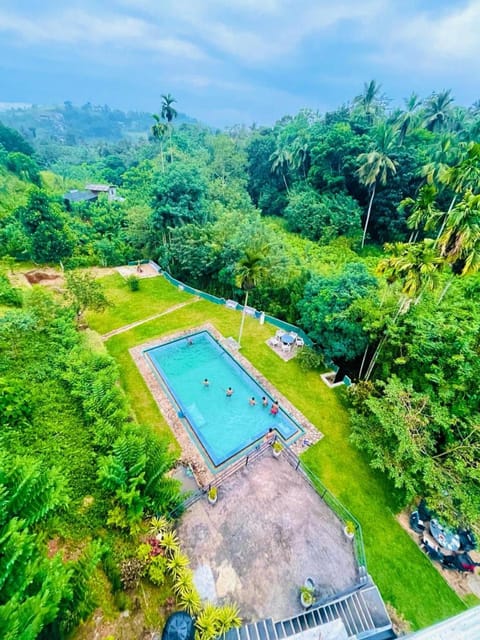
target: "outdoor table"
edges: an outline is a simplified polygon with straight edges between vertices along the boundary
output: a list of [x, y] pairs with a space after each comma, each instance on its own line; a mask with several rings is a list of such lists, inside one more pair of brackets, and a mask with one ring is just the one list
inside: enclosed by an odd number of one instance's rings
[[290, 345], [294, 343], [295, 339], [295, 338], [288, 334], [285, 334], [281, 336], [281, 341], [285, 344]]
[[436, 519], [431, 519], [430, 524], [430, 532], [433, 538], [437, 541], [439, 545], [445, 549], [452, 551], [458, 551], [460, 548], [460, 540], [459, 536], [447, 528], [442, 526]]

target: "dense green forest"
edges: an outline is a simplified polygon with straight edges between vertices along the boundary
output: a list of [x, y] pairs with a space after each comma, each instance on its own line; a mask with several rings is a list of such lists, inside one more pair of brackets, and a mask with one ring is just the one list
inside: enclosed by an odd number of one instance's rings
[[[62, 637], [92, 610], [87, 585], [100, 561], [113, 584], [116, 579], [112, 539], [123, 534], [123, 545], [146, 513], [166, 513], [179, 502], [177, 486], [165, 478], [152, 493], [151, 474], [165, 472], [173, 463], [173, 454], [152, 432], [137, 425], [118, 386], [114, 361], [100, 349], [90, 334], [76, 330], [80, 312], [88, 305], [99, 308], [108, 303], [91, 278], [78, 275], [75, 269], [152, 258], [177, 279], [222, 297], [239, 299], [247, 289], [251, 305], [302, 327], [314, 342], [314, 351], [327, 363], [333, 361], [357, 383], [350, 392], [352, 441], [394, 482], [404, 505], [422, 495], [448, 522], [478, 527], [480, 508], [480, 308], [480, 143], [480, 104], [459, 108], [448, 90], [423, 98], [411, 94], [402, 109], [392, 109], [374, 80], [348, 104], [324, 115], [309, 110], [285, 117], [272, 127], [235, 127], [221, 132], [177, 118], [173, 97], [165, 96], [159, 115], [128, 114], [89, 105], [51, 110], [47, 120], [37, 107], [7, 116], [0, 128], [0, 253], [5, 267], [0, 279], [0, 443], [3, 541], [0, 627], [13, 619], [9, 637]], [[61, 265], [70, 274], [66, 293], [61, 299], [34, 288], [28, 295], [11, 286], [8, 270], [19, 261]], [[123, 200], [68, 203], [62, 198], [67, 189], [83, 189], [88, 182], [115, 184]], [[43, 552], [44, 539], [58, 536], [80, 544], [75, 559], [65, 564]]]

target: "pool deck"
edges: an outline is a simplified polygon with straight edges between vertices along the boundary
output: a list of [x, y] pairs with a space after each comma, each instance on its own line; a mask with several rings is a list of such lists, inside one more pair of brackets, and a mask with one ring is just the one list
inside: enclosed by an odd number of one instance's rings
[[181, 517], [177, 529], [182, 548], [190, 559], [196, 585], [202, 597], [220, 604], [231, 601], [237, 602], [244, 623], [269, 617], [277, 620], [302, 612], [298, 591], [307, 576], [314, 580], [318, 598], [327, 597], [354, 586], [358, 579], [352, 541], [344, 536], [342, 523], [304, 478], [283, 458], [274, 459], [269, 452], [231, 476], [219, 486], [217, 504], [210, 505], [205, 496], [192, 505]]
[[144, 355], [144, 351], [181, 337], [200, 331], [208, 331], [232, 356], [272, 396], [278, 398], [281, 407], [286, 411], [301, 425], [305, 432], [290, 448], [297, 454], [306, 449], [305, 440], [311, 445], [318, 441], [322, 436], [318, 429], [283, 396], [271, 384], [246, 358], [242, 356], [234, 346], [209, 322], [198, 327], [172, 333], [161, 338], [133, 347], [129, 351], [159, 408], [173, 432], [182, 450], [181, 462], [192, 469], [199, 487], [206, 487], [216, 477], [209, 468], [198, 448], [189, 435], [147, 361]]

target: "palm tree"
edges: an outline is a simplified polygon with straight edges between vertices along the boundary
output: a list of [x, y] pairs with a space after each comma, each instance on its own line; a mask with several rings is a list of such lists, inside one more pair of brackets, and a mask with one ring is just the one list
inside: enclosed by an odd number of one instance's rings
[[177, 100], [169, 94], [162, 94], [162, 103], [161, 114], [162, 118], [166, 119], [169, 124], [171, 123], [173, 119], [177, 117], [178, 113], [172, 105]]
[[[399, 300], [395, 314], [391, 320], [391, 327], [395, 326], [400, 316], [408, 312], [412, 302], [416, 305], [420, 300], [423, 293], [426, 289], [433, 290], [437, 284], [440, 270], [444, 264], [444, 260], [437, 252], [435, 242], [431, 239], [426, 239], [419, 243], [402, 243], [386, 244], [385, 249], [392, 252], [390, 256], [380, 261], [377, 267], [377, 272], [386, 276], [388, 284], [398, 281], [402, 282], [402, 295]], [[365, 380], [369, 380], [381, 351], [388, 338], [388, 329], [385, 329], [384, 335], [379, 342], [370, 361], [365, 374]], [[362, 372], [366, 354], [366, 351], [359, 374], [359, 378]]]
[[174, 160], [173, 159], [172, 148], [172, 123], [173, 119], [177, 117], [178, 113], [172, 105], [177, 100], [170, 94], [162, 94], [161, 117], [167, 121], [169, 129], [169, 133], [170, 161]]
[[388, 153], [392, 150], [395, 140], [395, 136], [396, 132], [386, 125], [382, 125], [379, 130], [377, 144], [375, 149], [367, 153], [360, 154], [356, 159], [361, 163], [357, 172], [360, 182], [369, 189], [370, 197], [363, 233], [362, 242], [362, 248], [364, 247], [367, 230], [371, 213], [372, 206], [375, 195], [377, 184], [385, 185], [389, 174], [396, 174], [396, 163], [389, 157]]
[[429, 184], [440, 182], [445, 171], [451, 164], [456, 162], [457, 158], [458, 148], [457, 142], [454, 136], [450, 133], [444, 133], [431, 148], [430, 155], [431, 161], [422, 167], [422, 175]]
[[456, 272], [465, 275], [477, 272], [480, 268], [480, 195], [476, 195], [470, 190], [465, 193], [463, 198], [457, 205], [453, 207], [446, 221], [444, 230], [438, 241], [441, 254], [448, 262], [452, 264]]
[[402, 211], [406, 209], [410, 209], [410, 213], [406, 221], [407, 227], [413, 230], [409, 242], [416, 242], [420, 228], [423, 227], [427, 231], [434, 229], [439, 218], [443, 215], [436, 205], [437, 188], [432, 184], [424, 184], [419, 190], [417, 199], [407, 198], [401, 201], [399, 208]]
[[289, 189], [286, 177], [289, 167], [292, 162], [292, 153], [285, 148], [278, 148], [270, 155], [269, 159], [272, 163], [271, 168], [271, 172], [276, 174], [280, 174], [283, 180], [287, 193], [289, 195]]
[[238, 262], [235, 268], [235, 285], [245, 291], [245, 297], [240, 327], [238, 343], [240, 348], [245, 318], [245, 309], [248, 303], [248, 298], [249, 292], [255, 288], [259, 282], [267, 277], [269, 272], [269, 265], [267, 264], [268, 250], [268, 246], [260, 246], [250, 248], [245, 250], [244, 255]]
[[400, 145], [403, 145], [405, 139], [410, 129], [417, 119], [417, 111], [422, 103], [417, 94], [413, 92], [412, 93], [409, 98], [405, 100], [406, 110], [401, 112], [394, 123], [397, 128], [399, 133], [399, 141]]
[[453, 190], [454, 194], [437, 236], [437, 242], [443, 233], [445, 226], [459, 195], [468, 190], [474, 193], [480, 188], [480, 143], [472, 142], [467, 145], [461, 143], [457, 145], [457, 152], [462, 155], [455, 165], [451, 166], [444, 165], [439, 173], [438, 178], [439, 182]]
[[452, 267], [452, 275], [443, 289], [438, 300], [438, 305], [442, 301], [453, 281], [456, 273], [463, 276], [475, 273], [480, 270], [480, 195], [474, 195], [471, 191], [467, 191], [461, 201], [449, 211], [445, 221], [444, 228], [438, 239], [438, 243], [441, 254]]
[[163, 145], [163, 141], [166, 134], [168, 130], [168, 125], [164, 122], [161, 121], [160, 117], [156, 114], [151, 114], [155, 121], [155, 124], [152, 125], [151, 130], [153, 138], [160, 142], [160, 151], [162, 167], [162, 172], [166, 171], [165, 170], [164, 162]]
[[385, 244], [385, 250], [392, 252], [390, 256], [380, 261], [377, 268], [378, 273], [385, 275], [389, 284], [399, 280], [402, 284], [402, 293], [409, 299], [413, 299], [417, 296], [415, 304], [419, 302], [421, 293], [427, 289], [432, 290], [438, 281], [439, 270], [445, 262], [436, 250], [435, 244], [432, 239], [426, 239], [419, 243], [403, 243]]
[[382, 103], [382, 99], [380, 93], [382, 85], [377, 83], [374, 79], [368, 83], [364, 83], [364, 88], [363, 93], [355, 97], [354, 103], [360, 106], [369, 123], [372, 124], [374, 117], [379, 111]]
[[480, 143], [476, 142], [471, 142], [467, 145], [462, 143], [458, 146], [463, 150], [463, 156], [459, 162], [454, 166], [450, 166], [445, 168], [440, 177], [440, 181], [453, 189], [457, 194], [469, 190], [475, 192], [480, 191]]
[[444, 90], [439, 93], [433, 93], [426, 103], [425, 118], [425, 127], [430, 131], [439, 131], [445, 126], [451, 111], [451, 105], [454, 99], [451, 95], [451, 90]]
[[292, 164], [294, 168], [301, 171], [304, 180], [306, 180], [308, 168], [310, 163], [310, 152], [308, 144], [299, 138], [294, 141], [293, 147], [292, 158]]

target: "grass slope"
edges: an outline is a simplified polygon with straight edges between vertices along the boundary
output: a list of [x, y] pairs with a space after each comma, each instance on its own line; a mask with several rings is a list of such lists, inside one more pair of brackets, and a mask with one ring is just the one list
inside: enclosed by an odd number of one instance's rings
[[[304, 453], [304, 462], [314, 470], [324, 483], [357, 517], [363, 528], [369, 571], [380, 589], [385, 600], [390, 602], [416, 629], [463, 611], [465, 606], [397, 522], [394, 515], [399, 509], [398, 495], [383, 476], [373, 471], [363, 456], [349, 442], [349, 422], [341, 392], [328, 389], [321, 381], [318, 374], [301, 372], [295, 360], [285, 363], [265, 345], [265, 341], [275, 330], [269, 325], [261, 326], [258, 322], [246, 317], [242, 353], [325, 434], [324, 439]], [[238, 335], [240, 314], [203, 300], [113, 337], [106, 343], [109, 351], [119, 363], [122, 383], [131, 400], [140, 423], [150, 424], [173, 440], [172, 435], [128, 353], [129, 348], [153, 338], [211, 321], [224, 336]], [[118, 289], [118, 280], [104, 281], [109, 297], [115, 298], [122, 311], [122, 319], [126, 323], [139, 319], [140, 308], [145, 309], [145, 316], [152, 315], [152, 307], [169, 303], [175, 304], [186, 297], [160, 278], [149, 280], [142, 294], [142, 304], [137, 304], [139, 292], [130, 293], [126, 287]], [[107, 315], [90, 314], [91, 327], [100, 327], [103, 332], [119, 326], [119, 318]], [[145, 296], [151, 294], [153, 303], [146, 305]]]

